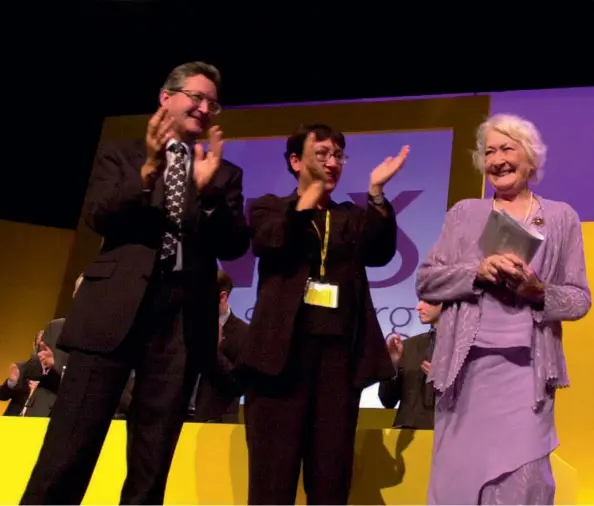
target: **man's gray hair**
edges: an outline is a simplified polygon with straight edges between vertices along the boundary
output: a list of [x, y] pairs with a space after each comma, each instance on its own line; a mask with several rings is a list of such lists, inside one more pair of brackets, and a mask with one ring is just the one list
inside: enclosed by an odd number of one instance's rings
[[165, 90], [178, 90], [182, 89], [187, 78], [196, 76], [203, 75], [215, 84], [218, 92], [221, 82], [220, 71], [213, 65], [198, 61], [181, 64], [174, 68], [166, 79], [162, 89]]

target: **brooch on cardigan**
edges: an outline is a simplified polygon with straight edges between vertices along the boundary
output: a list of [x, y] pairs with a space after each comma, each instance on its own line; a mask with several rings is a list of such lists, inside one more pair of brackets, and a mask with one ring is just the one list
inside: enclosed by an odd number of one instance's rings
[[543, 218], [539, 217], [534, 217], [531, 223], [536, 226], [541, 226], [545, 223], [544, 222]]

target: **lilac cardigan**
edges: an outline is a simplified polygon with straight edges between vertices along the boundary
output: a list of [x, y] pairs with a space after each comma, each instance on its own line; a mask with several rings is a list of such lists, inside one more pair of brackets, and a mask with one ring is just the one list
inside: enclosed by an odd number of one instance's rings
[[[478, 331], [481, 314], [481, 290], [474, 286], [477, 269], [482, 257], [477, 242], [492, 207], [492, 199], [470, 199], [460, 201], [449, 210], [439, 238], [418, 270], [416, 288], [419, 299], [444, 302], [444, 308], [437, 327], [437, 341], [428, 381], [433, 381], [436, 389], [444, 394], [442, 398], [451, 402], [454, 398], [454, 385]], [[577, 320], [585, 316], [591, 306], [591, 295], [587, 283], [581, 226], [578, 215], [568, 204], [537, 197], [541, 205], [535, 216], [544, 220], [539, 228], [545, 237], [542, 270], [538, 275], [545, 285], [544, 309], [540, 310], [533, 309], [534, 329], [532, 348], [536, 390], [534, 410], [539, 409], [550, 390], [569, 386], [562, 341], [561, 322]]]

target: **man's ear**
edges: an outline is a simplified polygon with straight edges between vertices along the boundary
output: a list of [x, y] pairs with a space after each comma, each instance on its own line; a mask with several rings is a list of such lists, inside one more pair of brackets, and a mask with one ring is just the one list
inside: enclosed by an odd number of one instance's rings
[[301, 159], [295, 154], [291, 154], [289, 158], [290, 164], [292, 169], [295, 174], [299, 174], [301, 170], [302, 166]]
[[171, 95], [169, 91], [165, 90], [161, 90], [160, 94], [159, 95], [159, 100], [160, 106], [166, 108], [164, 109], [168, 109], [169, 101], [171, 99]]

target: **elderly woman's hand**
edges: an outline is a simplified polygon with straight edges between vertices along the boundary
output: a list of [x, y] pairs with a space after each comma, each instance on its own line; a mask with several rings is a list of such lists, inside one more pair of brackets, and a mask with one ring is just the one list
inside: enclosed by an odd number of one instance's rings
[[508, 280], [516, 280], [521, 281], [523, 277], [523, 273], [518, 268], [514, 260], [509, 258], [505, 255], [496, 254], [485, 258], [479, 265], [477, 276], [477, 280], [481, 282], [489, 282], [495, 284], [499, 284], [503, 281]]
[[529, 266], [521, 259], [517, 255], [511, 254], [504, 254], [505, 259], [514, 264], [517, 273], [521, 273], [513, 278], [505, 280], [506, 287], [522, 298], [530, 302], [542, 303], [544, 299], [544, 285]]

